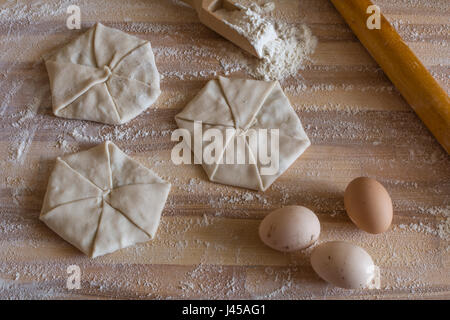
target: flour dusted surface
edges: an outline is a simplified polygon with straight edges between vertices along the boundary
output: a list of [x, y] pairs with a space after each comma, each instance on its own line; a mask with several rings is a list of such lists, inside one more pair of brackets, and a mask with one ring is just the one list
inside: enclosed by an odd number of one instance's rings
[[236, 5], [242, 9], [230, 11], [223, 8], [214, 12], [226, 22], [230, 26], [246, 37], [256, 50], [260, 59], [256, 64], [250, 67], [250, 73], [258, 79], [268, 80], [280, 80], [286, 77], [295, 75], [303, 66], [315, 49], [317, 44], [317, 40], [306, 25], [296, 26], [291, 26], [285, 23], [278, 21], [271, 21], [262, 15], [273, 10], [275, 6], [271, 1], [261, 6], [254, 3], [247, 7]]
[[[311, 150], [264, 193], [223, 186], [208, 181], [199, 165], [173, 166], [170, 159], [171, 131], [176, 128], [174, 117], [193, 97], [207, 81], [220, 75], [251, 77], [246, 67], [258, 64], [258, 60], [200, 24], [196, 12], [177, 0], [109, 0], [107, 8], [102, 1], [50, 0], [46, 1], [14, 0], [0, 10], [0, 25], [5, 35], [0, 68], [2, 157], [0, 163], [2, 199], [0, 203], [0, 295], [1, 299], [98, 298], [145, 298], [238, 299], [267, 298], [279, 299], [380, 298], [449, 298], [450, 290], [448, 217], [450, 171], [449, 158], [341, 20], [328, 0], [278, 0], [269, 17], [291, 24], [306, 22], [320, 40], [311, 64], [306, 64], [299, 77], [287, 77], [281, 83], [313, 143]], [[37, 218], [54, 158], [90, 147], [107, 139], [113, 140], [128, 153], [172, 183], [173, 187], [155, 242], [146, 243], [91, 261], [49, 230]], [[65, 26], [66, 8], [71, 4], [81, 5], [84, 31], [98, 21], [153, 42], [159, 71], [164, 75], [162, 95], [154, 106], [126, 125], [111, 126], [90, 122], [60, 120], [52, 115], [47, 75], [39, 59], [41, 54], [79, 35], [82, 31], [68, 31]], [[309, 265], [308, 252], [285, 255], [264, 247], [257, 235], [259, 220], [279, 206], [304, 204], [317, 213], [324, 225], [322, 241], [343, 240], [363, 246], [382, 267], [382, 290], [368, 293], [328, 287], [317, 278]], [[448, 32], [449, 0], [376, 0], [389, 20], [397, 23], [399, 33], [448, 91], [450, 87]], [[364, 174], [373, 175], [390, 190], [395, 208], [394, 228], [383, 235], [373, 237], [358, 231], [345, 214], [341, 195], [351, 178]], [[82, 270], [82, 289], [69, 291], [66, 287], [66, 267], [76, 263]]]

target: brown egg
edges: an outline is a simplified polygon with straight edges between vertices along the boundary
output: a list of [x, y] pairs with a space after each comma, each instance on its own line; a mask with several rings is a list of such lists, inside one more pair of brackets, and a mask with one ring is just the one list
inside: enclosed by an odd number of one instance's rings
[[262, 241], [267, 245], [273, 249], [286, 252], [304, 249], [312, 245], [318, 239], [320, 232], [320, 223], [316, 215], [312, 211], [305, 207], [301, 206], [288, 206], [274, 211], [267, 215], [262, 221], [259, 227], [259, 234]]
[[391, 224], [393, 216], [393, 210], [391, 198], [386, 190], [379, 182], [374, 179], [366, 177], [359, 177], [350, 182], [345, 191], [344, 200], [344, 204], [348, 215], [357, 227], [369, 233], [378, 234], [387, 231]]

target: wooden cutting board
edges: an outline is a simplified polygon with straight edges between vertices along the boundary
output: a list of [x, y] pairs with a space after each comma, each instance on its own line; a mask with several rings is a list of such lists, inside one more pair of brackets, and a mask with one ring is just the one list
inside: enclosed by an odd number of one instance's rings
[[[0, 1], [0, 98], [0, 298], [160, 298], [271, 298], [275, 299], [400, 298], [450, 298], [449, 216], [450, 212], [450, 159], [381, 71], [327, 0], [278, 0], [272, 16], [292, 24], [306, 23], [318, 38], [319, 44], [312, 61], [298, 76], [281, 81], [313, 144], [270, 189], [263, 193], [210, 183], [199, 165], [174, 166], [170, 161], [171, 131], [176, 128], [174, 117], [207, 82], [219, 75], [247, 76], [241, 65], [251, 62], [249, 56], [199, 23], [195, 12], [178, 1], [134, 1], [110, 0], [107, 7], [99, 0], [81, 3], [82, 30], [68, 30], [66, 25], [68, 1]], [[108, 138], [143, 164], [150, 167], [173, 185], [156, 239], [97, 259], [89, 259], [48, 229], [38, 218], [49, 175], [56, 156], [88, 148]], [[89, 122], [59, 119], [52, 115], [48, 79], [40, 55], [74, 38], [97, 21], [151, 41], [162, 78], [162, 95], [152, 108], [126, 125], [115, 127]], [[273, 209], [296, 204], [307, 206], [317, 213], [322, 225], [320, 241], [346, 240], [366, 248], [381, 269], [382, 285], [380, 290], [343, 290], [328, 285], [315, 275], [309, 263], [309, 252], [279, 253], [263, 245], [256, 234], [260, 220]], [[445, 0], [391, 1], [375, 1], [408, 44], [447, 91], [450, 87], [450, 3]], [[373, 176], [388, 189], [393, 199], [395, 214], [392, 230], [375, 237], [358, 230], [346, 216], [343, 205], [343, 192], [348, 182], [360, 175]], [[81, 290], [66, 289], [69, 265], [79, 265], [81, 272]]]

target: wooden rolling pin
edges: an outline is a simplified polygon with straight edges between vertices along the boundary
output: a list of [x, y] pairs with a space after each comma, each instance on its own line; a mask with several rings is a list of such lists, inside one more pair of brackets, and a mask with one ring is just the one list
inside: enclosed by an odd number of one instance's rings
[[369, 0], [331, 0], [331, 1], [361, 42], [380, 66], [405, 99], [443, 147], [450, 155], [450, 101], [447, 94], [402, 39], [381, 13], [381, 29], [369, 29], [366, 24], [370, 14], [366, 13], [368, 7], [374, 4]]

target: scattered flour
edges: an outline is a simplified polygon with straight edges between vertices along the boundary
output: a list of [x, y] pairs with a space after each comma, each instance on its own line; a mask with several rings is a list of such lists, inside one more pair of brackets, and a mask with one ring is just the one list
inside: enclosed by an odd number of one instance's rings
[[257, 78], [263, 79], [267, 81], [272, 80], [280, 80], [289, 76], [295, 75], [303, 66], [315, 49], [317, 44], [317, 40], [312, 34], [309, 28], [305, 24], [299, 27], [293, 26], [280, 22], [273, 22], [262, 15], [274, 9], [274, 4], [270, 2], [262, 6], [253, 4], [248, 7], [237, 5], [242, 10], [231, 10], [221, 9], [214, 12], [232, 27], [247, 38], [259, 55], [260, 59], [250, 70], [251, 74]]
[[[136, 253], [136, 258], [161, 256], [180, 257], [187, 252], [199, 255], [191, 270], [171, 262], [164, 265], [123, 263], [112, 257], [107, 273], [97, 273], [98, 267], [106, 268], [101, 262], [80, 258], [74, 254], [64, 258], [21, 259], [23, 252], [39, 252], [53, 242], [64, 249], [64, 243], [41, 226], [36, 219], [43, 195], [39, 192], [47, 175], [45, 159], [66, 151], [74, 152], [90, 143], [96, 143], [108, 138], [128, 146], [136, 139], [140, 143], [149, 139], [168, 141], [170, 130], [135, 125], [112, 127], [97, 124], [62, 120], [51, 116], [50, 101], [39, 70], [14, 77], [24, 66], [24, 61], [34, 61], [52, 45], [42, 39], [55, 34], [65, 34], [65, 10], [70, 3], [88, 7], [87, 1], [51, 0], [46, 2], [8, 1], [0, 10], [0, 23], [6, 35], [3, 40], [3, 60], [9, 62], [1, 66], [0, 82], [4, 95], [0, 104], [1, 126], [8, 144], [0, 169], [8, 173], [1, 190], [5, 196], [0, 219], [0, 234], [5, 245], [0, 263], [0, 299], [42, 299], [74, 296], [65, 289], [65, 265], [76, 263], [83, 268], [83, 295], [94, 297], [150, 297], [158, 299], [181, 298], [264, 298], [287, 299], [339, 297], [369, 297], [363, 292], [346, 291], [336, 288], [322, 288], [322, 283], [310, 281], [309, 259], [298, 253], [292, 255], [292, 266], [258, 266], [253, 257], [244, 257], [239, 247], [234, 253], [223, 249], [229, 236], [214, 242], [206, 238], [194, 238], [199, 249], [195, 251], [186, 234], [189, 228], [205, 237], [220, 230], [221, 218], [259, 219], [262, 207], [267, 213], [275, 206], [302, 203], [310, 205], [329, 223], [350, 226], [346, 221], [340, 191], [327, 184], [330, 175], [340, 178], [363, 169], [394, 170], [404, 166], [405, 172], [390, 184], [395, 189], [397, 209], [407, 217], [403, 232], [386, 233], [378, 244], [350, 228], [331, 234], [330, 238], [357, 241], [377, 255], [377, 261], [384, 265], [385, 292], [371, 292], [371, 298], [407, 297], [414, 292], [425, 298], [448, 291], [448, 286], [438, 286], [423, 275], [430, 274], [448, 278], [448, 268], [442, 268], [441, 246], [422, 252], [423, 242], [409, 243], [409, 232], [424, 234], [427, 239], [449, 240], [450, 231], [449, 209], [442, 194], [449, 189], [445, 186], [428, 186], [428, 181], [410, 182], [407, 174], [412, 166], [425, 174], [442, 174], [448, 167], [448, 155], [425, 141], [423, 126], [406, 112], [394, 116], [393, 128], [384, 128], [385, 118], [383, 114], [365, 110], [365, 105], [341, 105], [335, 102], [300, 105], [296, 108], [306, 120], [311, 139], [321, 147], [351, 148], [368, 145], [360, 140], [375, 141], [381, 149], [392, 143], [400, 145], [398, 153], [387, 152], [374, 158], [370, 148], [352, 161], [331, 151], [334, 160], [331, 164], [315, 158], [303, 161], [290, 169], [301, 177], [301, 182], [274, 184], [274, 191], [266, 194], [232, 189], [212, 183], [203, 178], [181, 179], [176, 183], [182, 190], [167, 203], [170, 214], [183, 216], [178, 209], [195, 204], [196, 194], [211, 193], [209, 206], [198, 206], [192, 219], [179, 219], [179, 224], [163, 219], [160, 232], [167, 228], [166, 237], [158, 236], [156, 241], [171, 241], [167, 251], [153, 255], [141, 249], [154, 246], [154, 242], [124, 250], [123, 254]], [[186, 45], [171, 45], [181, 36], [200, 33], [205, 28], [195, 24], [190, 27], [189, 23], [166, 24], [143, 14], [146, 22], [131, 22], [119, 25], [123, 30], [169, 40], [156, 42], [154, 49], [169, 90], [171, 78], [199, 81], [205, 81], [222, 74], [228, 75], [248, 70], [255, 76], [257, 66], [266, 63], [243, 53], [224, 40], [214, 47], [196, 40]], [[356, 83], [336, 77], [346, 72], [355, 72], [367, 74], [381, 72], [371, 66], [334, 66], [330, 63], [325, 66], [311, 65], [304, 66], [310, 73], [333, 72], [329, 79], [301, 82], [288, 79], [284, 82], [290, 95], [324, 94], [338, 90], [376, 94], [396, 91], [388, 82]], [[398, 20], [399, 33], [407, 39], [430, 42], [436, 37], [436, 30], [416, 22]], [[130, 10], [137, 11], [130, 2], [111, 0], [106, 11], [102, 2], [91, 1], [89, 5], [97, 14], [89, 15], [88, 24], [108, 14], [124, 17]], [[210, 258], [233, 253], [238, 261], [249, 261], [249, 266], [213, 265]], [[190, 93], [174, 90], [174, 96], [161, 103], [166, 107], [191, 100]], [[420, 198], [433, 196], [433, 187], [442, 203], [429, 208]], [[163, 67], [167, 65], [187, 65], [195, 58], [200, 69]], [[234, 236], [242, 236], [242, 248], [248, 244], [248, 233], [237, 227]], [[436, 64], [436, 72], [448, 82], [448, 67]], [[432, 2], [404, 0], [408, 9], [414, 4], [433, 7]], [[49, 149], [42, 162], [36, 158], [38, 146]], [[345, 161], [345, 166], [338, 173], [333, 164]], [[428, 215], [436, 219], [437, 223], [421, 222]], [[414, 264], [402, 267], [401, 262], [410, 260], [414, 256]], [[33, 30], [39, 36], [31, 37], [21, 30]], [[60, 20], [62, 24], [40, 23], [50, 19]], [[404, 144], [410, 145], [413, 152], [403, 153]], [[252, 271], [259, 282], [247, 280]], [[183, 6], [181, 0], [166, 1]], [[182, 172], [186, 176], [192, 173], [190, 169]], [[333, 207], [337, 214], [328, 215]], [[435, 180], [448, 180], [446, 175]], [[252, 210], [250, 216], [241, 211]], [[218, 216], [216, 221], [212, 216], [216, 211]], [[52, 150], [54, 143], [60, 150]], [[171, 123], [162, 119], [164, 126]]]
[[[278, 36], [273, 23], [264, 18], [260, 15], [261, 7], [254, 5], [250, 8], [248, 8], [238, 5], [242, 10], [235, 10], [231, 11], [226, 9], [222, 9], [215, 11], [217, 15], [224, 19], [225, 23], [239, 32], [239, 34], [244, 35], [255, 49], [259, 57], [262, 58], [264, 54], [264, 50], [266, 46], [270, 46], [270, 43], [278, 38]], [[274, 3], [267, 3], [270, 4]]]

